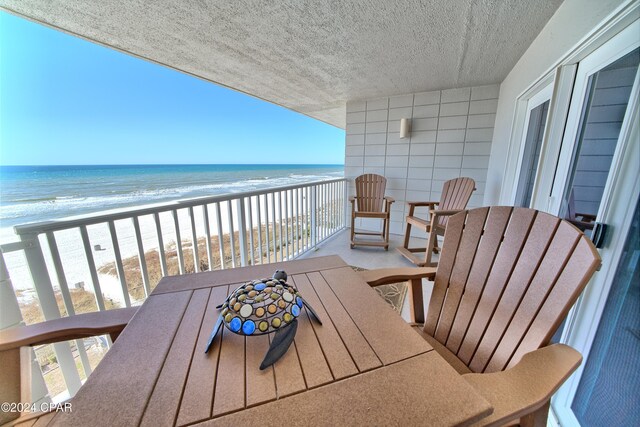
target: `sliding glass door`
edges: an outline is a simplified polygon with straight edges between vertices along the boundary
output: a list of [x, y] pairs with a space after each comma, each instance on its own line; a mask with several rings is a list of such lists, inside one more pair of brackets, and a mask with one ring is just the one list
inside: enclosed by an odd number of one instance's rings
[[556, 395], [552, 403], [553, 411], [561, 425], [640, 425], [637, 397], [640, 393], [640, 304], [638, 300], [638, 200], [640, 196], [640, 127], [639, 105], [640, 23], [637, 21], [579, 63], [559, 157], [552, 181], [550, 210], [571, 222], [590, 236], [598, 248], [603, 264], [564, 323], [559, 339], [582, 352], [585, 361]]

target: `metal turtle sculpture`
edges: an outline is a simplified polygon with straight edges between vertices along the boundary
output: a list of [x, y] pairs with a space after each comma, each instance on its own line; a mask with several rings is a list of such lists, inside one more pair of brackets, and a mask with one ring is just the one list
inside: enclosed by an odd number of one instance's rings
[[305, 306], [318, 323], [322, 323], [317, 314], [303, 298], [296, 288], [287, 283], [287, 273], [278, 269], [272, 277], [246, 283], [234, 290], [227, 298], [224, 303], [215, 308], [223, 310], [217, 320], [206, 346], [205, 353], [208, 352], [222, 324], [231, 332], [244, 336], [263, 335], [275, 332], [273, 340], [260, 366], [261, 371], [273, 364], [287, 351], [295, 336], [298, 324], [297, 319]]

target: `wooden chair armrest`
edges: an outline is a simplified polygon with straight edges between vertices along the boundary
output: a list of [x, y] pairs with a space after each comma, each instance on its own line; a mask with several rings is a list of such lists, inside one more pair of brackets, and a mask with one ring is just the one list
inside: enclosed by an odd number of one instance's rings
[[577, 219], [566, 219], [566, 222], [567, 221], [575, 226], [579, 229], [584, 232], [586, 230], [592, 230], [594, 227], [595, 223], [590, 221], [584, 221]]
[[450, 216], [458, 213], [462, 211], [460, 210], [441, 210], [431, 209], [429, 212], [432, 217], [435, 216]]
[[582, 360], [580, 353], [565, 344], [554, 344], [525, 354], [515, 366], [502, 372], [490, 373], [475, 373], [462, 375], [464, 379], [492, 404], [494, 411], [489, 417], [481, 420], [479, 425], [502, 425], [512, 420], [518, 419], [540, 408], [544, 407], [555, 392], [580, 364]]
[[359, 272], [361, 278], [372, 287], [393, 283], [409, 281], [408, 296], [408, 302], [410, 313], [411, 322], [420, 324], [425, 322], [422, 283], [422, 279], [426, 278], [430, 280], [434, 280], [436, 272], [436, 267], [422, 267], [416, 268], [406, 267], [404, 268], [389, 268], [372, 270]]
[[25, 346], [31, 346], [107, 334], [116, 337], [129, 322], [139, 307], [131, 307], [76, 315], [47, 321], [31, 325], [10, 328], [0, 331], [0, 352]]
[[406, 281], [416, 279], [426, 278], [432, 281], [435, 276], [436, 268], [434, 267], [422, 267], [418, 268], [408, 267], [403, 268], [391, 268], [377, 269], [359, 272], [360, 277], [372, 287], [376, 287], [381, 285]]
[[577, 217], [581, 217], [583, 222], [590, 222], [595, 221], [596, 217], [596, 215], [590, 214], [580, 213], [576, 213], [575, 216]]
[[387, 201], [387, 205], [388, 203], [389, 205], [395, 202], [395, 199], [393, 197], [386, 196], [383, 198]]
[[431, 206], [432, 208], [440, 204], [439, 203], [439, 202], [430, 201], [424, 202], [419, 202], [409, 201], [406, 203], [410, 206], [421, 207], [427, 206]]
[[355, 196], [349, 196], [349, 201], [353, 203], [354, 201], [355, 203]]

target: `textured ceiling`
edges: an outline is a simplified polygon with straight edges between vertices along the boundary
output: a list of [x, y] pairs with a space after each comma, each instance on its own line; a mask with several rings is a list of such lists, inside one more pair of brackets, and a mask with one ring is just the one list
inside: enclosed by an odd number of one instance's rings
[[342, 128], [345, 124], [345, 101], [440, 89], [497, 83], [501, 82], [559, 6], [562, 0], [442, 0], [438, 1], [344, 0], [318, 0], [314, 1], [218, 0], [0, 0], [0, 4], [8, 11], [88, 39], [147, 59], [286, 107]]

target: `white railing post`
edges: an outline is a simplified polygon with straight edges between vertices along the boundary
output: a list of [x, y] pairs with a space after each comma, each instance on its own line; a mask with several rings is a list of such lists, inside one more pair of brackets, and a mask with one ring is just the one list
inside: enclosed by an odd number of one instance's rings
[[118, 240], [114, 221], [109, 221], [108, 224], [109, 232], [111, 239], [116, 266], [117, 277], [118, 277], [123, 295], [123, 300], [126, 307], [131, 307], [131, 302], [129, 293], [123, 264]]
[[99, 311], [103, 311], [106, 310], [96, 267], [92, 252], [91, 246], [86, 225], [80, 226], [81, 237], [89, 270], [97, 306]]
[[300, 251], [299, 239], [300, 235], [299, 228], [300, 221], [299, 220], [300, 213], [299, 208], [299, 188], [292, 191], [292, 196], [295, 209], [291, 209], [295, 212], [292, 215], [294, 218], [295, 227], [294, 232], [294, 252], [295, 256], [299, 255], [301, 250]]
[[225, 268], [225, 262], [224, 247], [222, 227], [221, 218], [221, 211], [220, 202], [215, 203], [216, 221], [216, 227], [218, 238], [218, 242], [220, 261], [220, 267], [223, 271]]
[[346, 181], [342, 181], [343, 193], [342, 201], [343, 203], [343, 219], [342, 228], [346, 227], [349, 222], [349, 201], [348, 186]]
[[310, 249], [310, 186], [306, 186], [304, 189], [304, 208], [303, 206], [304, 214], [304, 245], [305, 251]]
[[317, 244], [317, 185], [313, 185], [311, 188], [311, 195], [310, 199], [311, 203], [311, 246], [315, 248]]
[[179, 270], [180, 274], [185, 274], [185, 268], [183, 252], [182, 243], [178, 213], [177, 208], [171, 211], [174, 222], [176, 241], [176, 249], [178, 261]]
[[149, 296], [151, 292], [150, 287], [148, 272], [143, 244], [139, 222], [138, 217], [134, 215], [133, 220], [134, 229], [136, 240], [137, 250], [139, 259], [139, 263], [143, 285], [145, 293], [145, 297]]
[[253, 223], [253, 211], [252, 207], [253, 203], [252, 204], [253, 197], [249, 196], [247, 199], [248, 203], [247, 208], [247, 216], [249, 224], [248, 227], [249, 233], [249, 252], [250, 256], [249, 258], [251, 265], [255, 265], [255, 255], [254, 257], [255, 249], [254, 235], [253, 228], [254, 230]]
[[0, 252], [0, 307], [2, 314], [0, 317], [0, 330], [15, 326], [22, 324], [23, 319], [15, 292], [14, 292], [10, 277], [5, 262], [4, 257], [2, 252]]
[[234, 221], [232, 205], [231, 199], [226, 202], [227, 206], [227, 216], [229, 229], [230, 247], [231, 257], [232, 263], [232, 267], [235, 268], [237, 267], [236, 257], [235, 242]]
[[268, 199], [268, 194], [263, 194], [264, 198], [265, 220], [265, 248], [266, 264], [271, 262], [270, 239], [269, 211], [268, 206], [269, 206]]
[[[21, 240], [25, 246], [24, 252], [28, 267], [31, 274], [43, 313], [46, 320], [50, 320], [60, 318], [60, 314], [55, 297], [51, 280], [49, 276], [44, 257], [37, 235], [20, 235]], [[71, 396], [75, 395], [81, 386], [81, 382], [69, 344], [66, 342], [60, 342], [53, 345], [57, 360], [63, 375], [68, 390]]]
[[272, 239], [273, 247], [272, 245], [274, 262], [277, 262], [278, 258], [277, 257], [276, 235], [277, 233], [276, 224], [276, 220], [275, 197], [275, 192], [271, 192], [271, 210], [272, 216], [271, 214], [272, 222]]
[[[18, 302], [2, 252], [0, 252], [0, 310], [2, 314], [0, 317], [0, 330], [12, 327], [19, 326], [24, 324]], [[35, 353], [32, 348], [29, 353], [31, 376], [31, 380], [29, 392], [31, 398], [31, 402], [38, 404], [47, 403], [51, 401], [45, 381], [35, 356]]]
[[[281, 262], [285, 260], [284, 256], [283, 229], [283, 206], [282, 191], [278, 191], [278, 200], [279, 222], [279, 242], [280, 256]], [[286, 236], [285, 238], [286, 242]]]
[[162, 233], [162, 229], [159, 214], [159, 212], [155, 212], [153, 216], [156, 228], [157, 239], [158, 241], [159, 259], [161, 267], [163, 277], [167, 276], [168, 274], [167, 264], [165, 250], [164, 245], [164, 241]]
[[[55, 272], [68, 316], [72, 316], [75, 315], [75, 310], [64, 271], [54, 233], [50, 231], [46, 233], [47, 241], [52, 259]], [[76, 342], [77, 349], [81, 360], [83, 369], [87, 378], [92, 371], [88, 357], [84, 345], [83, 339], [77, 339]]]
[[[260, 195], [257, 195], [256, 198], [257, 213], [258, 235], [258, 246], [257, 248], [258, 252], [257, 257], [258, 255], [258, 264], [264, 264], [263, 258], [262, 234], [262, 225], [261, 210], [262, 212], [261, 204]], [[268, 242], [268, 235], [267, 240]]]
[[200, 271], [200, 263], [199, 252], [196, 227], [194, 210], [192, 206], [188, 207], [188, 211], [190, 218], [191, 231], [192, 245], [193, 258], [194, 266], [194, 272], [196, 273]]
[[246, 224], [245, 208], [244, 203], [244, 198], [241, 197], [236, 200], [237, 204], [238, 225], [239, 229], [239, 244], [240, 258], [241, 266], [247, 266], [247, 259]]
[[[289, 221], [289, 207], [288, 198], [289, 192], [288, 190], [284, 192], [283, 200], [284, 198], [284, 236], [285, 236], [283, 245], [286, 245], [285, 255], [287, 260], [290, 260], [291, 258], [290, 250], [291, 248]], [[283, 192], [280, 196], [282, 197]]]
[[207, 256], [209, 268], [209, 272], [213, 270], [213, 258], [211, 246], [212, 246], [209, 219], [208, 209], [205, 203], [202, 207], [202, 212], [204, 220], [205, 235], [206, 243]]

